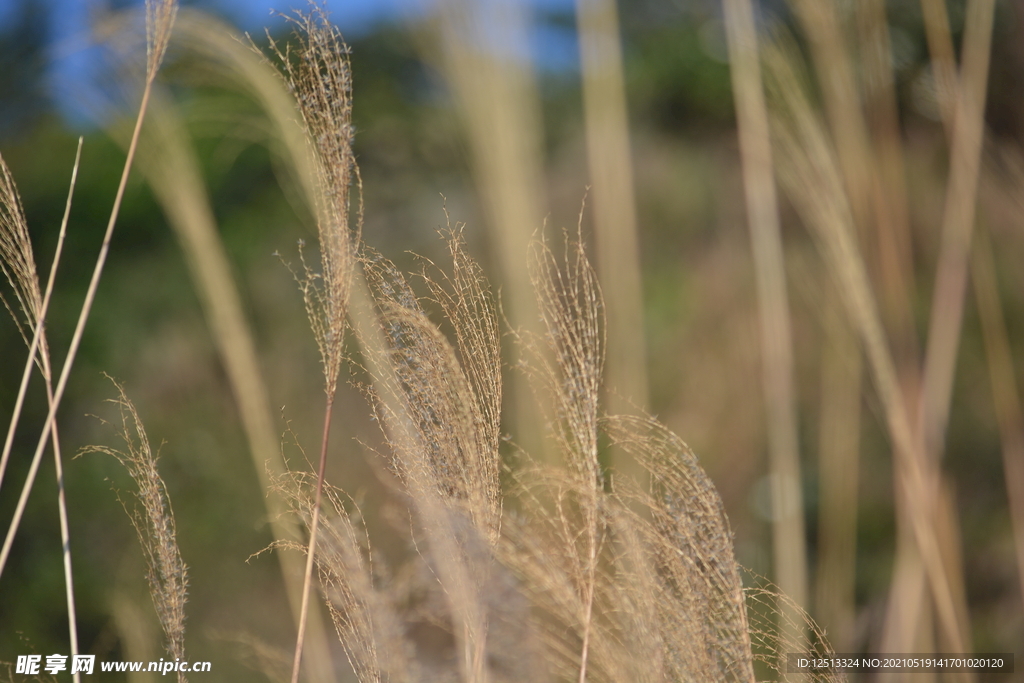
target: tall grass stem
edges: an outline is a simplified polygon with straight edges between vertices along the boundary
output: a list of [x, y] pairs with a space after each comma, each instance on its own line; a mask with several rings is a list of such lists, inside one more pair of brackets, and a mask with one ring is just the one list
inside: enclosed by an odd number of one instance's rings
[[[627, 413], [636, 408], [646, 409], [649, 398], [644, 312], [633, 168], [623, 70], [623, 60], [618, 13], [614, 0], [577, 0], [576, 9], [580, 46], [585, 128], [592, 201], [596, 263], [603, 285], [607, 326], [606, 397], [606, 409], [613, 413]], [[612, 453], [612, 464], [616, 471], [634, 477], [644, 475], [643, 468], [632, 462], [614, 462], [625, 455]]]
[[762, 81], [754, 9], [752, 0], [726, 0], [724, 6], [738, 128], [748, 220], [756, 275], [760, 325], [762, 384], [767, 420], [772, 488], [774, 572], [779, 586], [797, 605], [806, 606], [808, 597], [803, 496], [793, 375], [792, 325], [786, 288], [784, 257], [773, 169], [769, 122]]

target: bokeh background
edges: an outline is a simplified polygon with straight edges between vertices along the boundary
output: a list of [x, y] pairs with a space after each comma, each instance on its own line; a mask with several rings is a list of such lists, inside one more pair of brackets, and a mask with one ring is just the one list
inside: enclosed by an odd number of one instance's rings
[[[737, 560], [757, 574], [775, 579], [771, 523], [785, 506], [772, 505], [755, 268], [747, 222], [725, 27], [718, 2], [621, 0], [617, 15], [628, 145], [613, 177], [636, 224], [635, 236], [595, 257], [612, 308], [634, 323], [607, 402], [656, 415], [691, 445], [722, 495], [735, 535]], [[415, 253], [443, 264], [446, 247], [437, 230], [464, 222], [466, 241], [500, 293], [510, 324], [530, 325], [529, 307], [516, 297], [527, 254], [514, 246], [537, 230], [575, 229], [585, 196], [582, 230], [594, 242], [593, 150], [588, 155], [587, 118], [575, 5], [559, 0], [532, 3], [333, 2], [326, 4], [351, 46], [357, 155], [363, 178], [366, 243], [405, 268], [419, 268]], [[133, 174], [84, 344], [59, 417], [67, 457], [89, 444], [116, 444], [116, 434], [92, 415], [112, 418], [110, 374], [123, 383], [161, 452], [160, 464], [177, 516], [179, 542], [191, 576], [187, 642], [191, 659], [214, 663], [202, 681], [263, 680], [288, 653], [294, 631], [273, 553], [258, 554], [272, 542], [265, 499], [229, 381], [179, 241], [140, 172]], [[18, 184], [42, 271], [49, 267], [79, 136], [86, 138], [67, 241], [48, 328], [58, 366], [71, 334], [125, 158], [115, 134], [118, 108], [128, 78], [89, 43], [89, 27], [137, 3], [7, 0], [0, 4], [0, 149]], [[808, 581], [803, 603], [842, 652], [878, 652], [886, 623], [898, 546], [892, 456], [881, 406], [866, 373], [847, 416], [855, 438], [840, 497], [822, 481], [830, 451], [822, 433], [832, 384], [825, 380], [829, 353], [860, 355], [844, 338], [841, 307], [810, 235], [783, 192], [780, 205], [793, 345], [800, 495]], [[173, 44], [163, 76], [188, 126], [258, 355], [278, 435], [288, 430], [314, 453], [323, 401], [317, 353], [292, 276], [281, 260], [295, 262], [298, 242], [315, 236], [278, 157], [258, 106], [237, 89], [205, 73], [199, 56]], [[962, 587], [963, 625], [974, 652], [1014, 652], [1024, 673], [1024, 599], [1016, 552], [1024, 529], [1012, 527], [1005, 465], [982, 330], [973, 293], [968, 293], [942, 470], [950, 507], [946, 564]], [[132, 484], [113, 458], [88, 453], [65, 464], [82, 647], [102, 659], [155, 659], [164, 654], [145, 584], [143, 558], [115, 491], [130, 492]], [[1013, 359], [1024, 352], [1024, 165], [1024, 3], [996, 2], [976, 224], [994, 244], [994, 270]], [[926, 337], [950, 160], [919, 3], [891, 0], [886, 15], [911, 237], [913, 327]], [[0, 586], [0, 662], [21, 654], [69, 652], [52, 460], [46, 458]], [[364, 445], [380, 440], [361, 394], [346, 386], [339, 399], [328, 479], [359, 497], [380, 489], [380, 464]], [[185, 4], [239, 31], [264, 44], [263, 28], [287, 41], [286, 5], [226, 0]], [[0, 496], [0, 526], [10, 519], [46, 406], [40, 383], [34, 385]], [[0, 418], [11, 412], [25, 351], [14, 325], [0, 320]], [[782, 1], [761, 3], [762, 36], [793, 34], [798, 51], [813, 54], [797, 15]], [[541, 441], [513, 393], [525, 391], [510, 370], [507, 427], [513, 441], [528, 448]], [[857, 45], [856, 2], [835, 2], [852, 45]], [[946, 2], [955, 44], [964, 33], [965, 2]], [[942, 647], [926, 614], [921, 643]], [[628, 271], [640, 273], [639, 292], [631, 304]], [[284, 453], [301, 468], [301, 452], [287, 444]], [[1024, 680], [1021, 674], [981, 680]]]

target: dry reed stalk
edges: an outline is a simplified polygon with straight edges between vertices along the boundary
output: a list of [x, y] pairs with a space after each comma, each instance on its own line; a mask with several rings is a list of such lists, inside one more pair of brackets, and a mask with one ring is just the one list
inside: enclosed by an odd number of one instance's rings
[[1015, 381], [1016, 373], [1002, 306], [990, 238], [986, 230], [980, 228], [976, 231], [972, 254], [971, 273], [983, 333], [995, 411], [1000, 433], [1004, 470], [1017, 558], [1017, 566], [1022, 598], [1024, 596], [1024, 421], [1018, 389]]
[[893, 65], [892, 42], [884, 0], [866, 0], [856, 4], [860, 54], [863, 71], [862, 85], [874, 163], [871, 175], [874, 230], [871, 235], [881, 312], [892, 342], [894, 354], [907, 397], [915, 396], [918, 390], [920, 353], [913, 311], [915, 297], [913, 252], [906, 184], [906, 173]]
[[817, 617], [828, 630], [831, 645], [841, 652], [854, 652], [853, 631], [856, 614], [855, 601], [856, 539], [859, 478], [859, 456], [862, 368], [862, 358], [856, 337], [842, 318], [830, 308], [824, 315], [826, 338], [822, 353], [819, 443], [819, 543], [815, 606]]
[[[125, 450], [102, 446], [88, 446], [79, 454], [93, 452], [114, 456], [126, 469], [138, 488], [134, 495], [138, 504], [130, 509], [127, 503], [119, 498], [135, 529], [147, 562], [147, 577], [151, 594], [166, 641], [166, 649], [170, 657], [185, 660], [184, 639], [188, 580], [187, 567], [183, 561], [177, 544], [175, 519], [166, 486], [157, 469], [158, 456], [153, 453], [140, 417], [121, 385], [112, 379], [119, 396], [108, 401], [118, 406], [120, 413], [119, 437], [123, 440]], [[177, 676], [179, 683], [185, 683], [187, 679], [180, 670]]]
[[994, 0], [972, 0], [968, 5], [964, 34], [963, 59], [958, 85], [951, 143], [950, 174], [946, 193], [938, 267], [932, 302], [922, 388], [922, 428], [928, 455], [936, 461], [941, 457], [949, 413], [957, 353], [961, 331], [967, 274], [974, 221], [981, 153], [984, 131], [984, 114], [994, 12]]
[[871, 205], [871, 182], [872, 162], [869, 155], [871, 149], [849, 46], [840, 14], [839, 4], [833, 0], [793, 0], [790, 4], [794, 10], [811, 47], [813, 64], [821, 89], [829, 126], [859, 237], [864, 238]]
[[[513, 0], [504, 0], [494, 3], [473, 3], [466, 0], [449, 0], [441, 5], [439, 37], [441, 70], [450, 85], [467, 134], [474, 177], [481, 196], [485, 223], [492, 236], [492, 252], [502, 274], [502, 310], [513, 328], [535, 333], [540, 329], [532, 289], [524, 264], [531, 236], [542, 228], [545, 212], [544, 169], [540, 99], [526, 52], [528, 23], [525, 8]], [[542, 454], [547, 445], [531, 427], [542, 422], [545, 408], [536, 406], [527, 381], [513, 373], [507, 388], [512, 415], [512, 423], [521, 447], [529, 453]], [[521, 360], [513, 358], [513, 367]]]
[[[45, 379], [48, 401], [53, 402], [51, 362], [45, 330], [45, 321], [63, 246], [81, 155], [83, 140], [79, 138], [66, 205], [58, 236], [58, 240], [45, 291], [41, 291], [26, 223], [16, 187], [4, 161], [0, 157], [0, 267], [15, 291], [33, 338], [29, 343], [18, 317], [4, 298], [4, 304], [12, 315], [29, 349], [0, 464], [0, 482], [11, 449], [33, 364], [37, 363]], [[79, 654], [72, 564], [62, 459], [57, 428], [55, 423], [51, 428], [55, 468], [58, 488], [57, 501], [61, 534], [66, 603], [68, 611], [69, 643], [72, 656]], [[0, 556], [0, 574], [2, 574], [14, 537], [41, 461], [41, 451], [38, 459], [33, 459]], [[74, 683], [80, 682], [80, 672], [73, 674]]]
[[[613, 0], [577, 0], [576, 9], [581, 59], [584, 116], [593, 212], [596, 266], [605, 285], [605, 307], [608, 343], [605, 377], [607, 407], [614, 412], [625, 412], [632, 408], [645, 409], [649, 402], [644, 314], [633, 175], [623, 71], [623, 60], [617, 9]], [[611, 465], [622, 475], [635, 477], [645, 474], [638, 465], [621, 459], [623, 454], [611, 453]]]
[[[103, 240], [59, 379], [50, 402], [49, 410], [32, 460], [38, 460], [48, 444], [56, 418], [56, 414], [63, 396], [91, 309], [106, 260], [138, 142], [153, 84], [166, 49], [177, 8], [176, 0], [161, 0], [158, 6], [157, 0], [147, 0], [147, 69], [142, 97], [130, 145]], [[21, 518], [19, 513], [12, 522], [4, 548], [0, 553], [0, 569], [5, 561]]]
[[[761, 342], [762, 388], [765, 404], [772, 491], [773, 566], [778, 585], [797, 605], [806, 606], [808, 597], [803, 495], [793, 374], [793, 347], [781, 233], [773, 172], [769, 123], [761, 76], [754, 8], [751, 0], [726, 0], [724, 6], [738, 128], [748, 220], [757, 281]], [[796, 621], [783, 614], [784, 621]], [[802, 638], [795, 634], [793, 639], [799, 642]]]
[[[950, 174], [946, 192], [938, 267], [932, 302], [921, 386], [921, 399], [917, 421], [924, 456], [931, 462], [926, 467], [937, 468], [943, 452], [961, 329], [971, 235], [973, 228], [984, 128], [984, 105], [987, 86], [994, 4], [988, 0], [973, 0], [968, 6], [963, 45], [963, 66], [958, 76], [952, 58], [952, 43], [944, 8], [925, 2], [924, 6], [934, 74], [939, 88], [940, 106], [950, 143]], [[911, 589], [909, 585], [893, 585], [893, 603], [904, 599]], [[953, 650], [964, 637], [952, 638], [947, 627], [946, 636]], [[894, 625], [888, 629], [897, 639], [905, 629]], [[916, 582], [912, 572], [903, 572], [910, 582]], [[938, 476], [935, 472], [931, 486], [938, 487]], [[945, 534], [944, 539], [957, 538], [956, 534]], [[932, 495], [940, 506], [937, 489]], [[946, 520], [952, 512], [936, 518]], [[900, 643], [894, 642], [891, 646], [900, 650]], [[947, 556], [958, 551], [948, 549]]]
[[906, 503], [912, 534], [920, 550], [942, 628], [952, 643], [960, 637], [948, 573], [943, 564], [931, 513], [937, 479], [926, 457], [897, 379], [895, 363], [886, 339], [863, 259], [856, 245], [852, 214], [828, 139], [808, 100], [792, 54], [777, 44], [767, 52], [766, 58], [776, 103], [774, 128], [780, 160], [779, 175], [801, 216], [812, 232], [842, 296], [848, 313], [862, 341], [876, 387], [885, 412], [887, 426], [895, 449], [894, 464], [898, 494]]
[[941, 0], [920, 0], [925, 30], [931, 61], [931, 69], [936, 88], [940, 113], [948, 133], [951, 133], [955, 114], [959, 78], [956, 58], [946, 6]]
[[[966, 585], [964, 579], [964, 564], [959, 514], [956, 503], [955, 481], [947, 474], [941, 480], [936, 501], [935, 514], [936, 518], [935, 522], [939, 541], [939, 546], [952, 589], [952, 597], [957, 619], [960, 625], [959, 642], [949, 642], [948, 634], [940, 633], [939, 644], [945, 652], [955, 653], [960, 651], [954, 649], [962, 643], [969, 649], [964, 652], [970, 652], [971, 644], [970, 613], [968, 605]], [[976, 681], [978, 676], [973, 672], [966, 672], [957, 677], [964, 681]]]
[[300, 671], [314, 564], [333, 403], [343, 358], [344, 333], [362, 220], [360, 204], [354, 226], [350, 225], [350, 188], [360, 180], [352, 148], [354, 129], [352, 123], [351, 76], [347, 48], [338, 29], [330, 24], [323, 7], [313, 4], [307, 14], [297, 13], [290, 18], [297, 26], [296, 36], [298, 44], [294, 54], [288, 46], [282, 51], [271, 38], [269, 47], [279, 61], [281, 71], [297, 103], [316, 171], [317, 189], [315, 206], [320, 250], [320, 272], [311, 271], [300, 251], [304, 273], [296, 275], [321, 357], [325, 382], [326, 404], [317, 479], [317, 489], [309, 531], [305, 575], [291, 683], [297, 683]]

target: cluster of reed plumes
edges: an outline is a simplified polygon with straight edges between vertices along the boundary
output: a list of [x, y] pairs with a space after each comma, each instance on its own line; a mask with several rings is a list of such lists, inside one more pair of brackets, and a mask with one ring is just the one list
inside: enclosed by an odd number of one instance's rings
[[[521, 454], [507, 467], [499, 454], [501, 381], [497, 311], [490, 289], [477, 264], [465, 254], [459, 230], [447, 234], [453, 262], [447, 273], [431, 264], [421, 273], [429, 294], [422, 300], [399, 269], [378, 255], [364, 255], [363, 270], [372, 293], [380, 340], [361, 340], [369, 383], [364, 387], [384, 432], [386, 446], [382, 452], [396, 481], [393, 492], [401, 510], [391, 522], [392, 532], [409, 534], [409, 547], [397, 557], [374, 551], [364, 520], [369, 513], [336, 487], [326, 487], [331, 515], [320, 514], [321, 535], [315, 551], [321, 586], [343, 646], [360, 681], [685, 680], [754, 680], [755, 657], [773, 667], [785, 666], [776, 656], [795, 649], [808, 625], [782, 629], [772, 616], [761, 614], [751, 629], [741, 570], [734, 557], [731, 531], [716, 490], [683, 440], [652, 418], [602, 414], [599, 401], [604, 349], [600, 287], [578, 240], [564, 241], [564, 261], [543, 241], [534, 244], [531, 267], [546, 330], [542, 335], [521, 339], [532, 359], [526, 370], [554, 410], [549, 428], [561, 465], [542, 465]], [[295, 471], [278, 483], [308, 524], [316, 514], [318, 479]], [[649, 489], [604, 471], [598, 451], [620, 447], [649, 474]], [[453, 332], [453, 344], [427, 316], [427, 305], [441, 311]]]
[[[315, 161], [322, 276], [306, 269], [299, 279], [323, 359], [328, 402], [318, 475], [287, 472], [277, 482], [309, 529], [306, 582], [291, 680], [299, 680], [310, 566], [314, 562], [337, 633], [359, 681], [684, 680], [754, 680], [755, 653], [740, 568], [734, 558], [731, 532], [717, 491], [682, 440], [651, 418], [604, 414], [600, 407], [605, 354], [603, 296], [578, 235], [562, 244], [563, 259], [542, 239], [531, 244], [530, 270], [543, 330], [515, 333], [540, 404], [553, 407], [548, 424], [534, 427], [550, 433], [555, 464], [534, 462], [524, 454], [505, 464], [501, 456], [502, 372], [498, 307], [480, 268], [466, 253], [458, 227], [446, 234], [453, 264], [446, 271], [429, 263], [420, 275], [427, 290], [422, 298], [394, 263], [358, 243], [360, 215], [350, 229], [348, 189], [358, 175], [350, 148], [350, 80], [344, 45], [321, 12], [297, 20], [302, 31], [297, 55], [274, 48], [299, 107]], [[362, 509], [339, 489], [323, 482], [333, 388], [342, 362], [358, 366], [365, 393], [384, 434], [382, 455], [395, 479], [393, 494], [402, 502], [396, 526], [408, 535], [408, 551], [396, 558], [373, 552]], [[804, 645], [807, 625], [783, 629], [769, 619], [753, 630], [758, 656], [772, 668], [784, 666], [778, 655]], [[607, 472], [599, 457], [602, 448], [619, 449], [643, 468], [645, 485]], [[342, 359], [343, 317], [349, 310], [359, 358]], [[427, 316], [429, 308], [442, 312], [452, 340]], [[330, 514], [321, 510], [325, 492]]]

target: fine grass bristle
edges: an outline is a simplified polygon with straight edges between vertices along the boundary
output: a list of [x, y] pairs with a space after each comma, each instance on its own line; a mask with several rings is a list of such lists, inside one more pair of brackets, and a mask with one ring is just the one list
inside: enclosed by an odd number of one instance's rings
[[[131, 504], [119, 498], [132, 522], [147, 561], [147, 576], [153, 601], [166, 641], [166, 649], [170, 657], [186, 661], [184, 645], [185, 623], [185, 605], [187, 601], [188, 573], [177, 543], [175, 519], [165, 484], [157, 468], [158, 456], [153, 452], [142, 422], [134, 406], [119, 383], [111, 379], [118, 393], [117, 397], [108, 401], [118, 407], [121, 416], [117, 434], [124, 443], [123, 450], [101, 445], [85, 447], [82, 453], [97, 452], [113, 456], [121, 463], [135, 482], [137, 489], [133, 494], [136, 502]], [[177, 671], [179, 683], [186, 681], [183, 672]]]
[[5, 162], [0, 157], [0, 268], [12, 288], [21, 313], [16, 312], [7, 298], [0, 294], [0, 298], [11, 315], [26, 345], [30, 345], [30, 336], [36, 327], [42, 302], [42, 293], [21, 200], [12, 176]]
[[146, 0], [147, 73], [147, 82], [152, 82], [162, 63], [169, 43], [178, 8], [178, 0]]
[[748, 0], [727, 0], [724, 5], [732, 73], [731, 79], [736, 107], [744, 190], [757, 283], [763, 392], [768, 436], [769, 466], [772, 485], [774, 573], [781, 588], [798, 604], [806, 606], [808, 593], [806, 541], [796, 400], [792, 322], [786, 285], [784, 253], [773, 169], [768, 113], [764, 93], [753, 4]]

